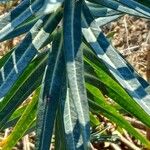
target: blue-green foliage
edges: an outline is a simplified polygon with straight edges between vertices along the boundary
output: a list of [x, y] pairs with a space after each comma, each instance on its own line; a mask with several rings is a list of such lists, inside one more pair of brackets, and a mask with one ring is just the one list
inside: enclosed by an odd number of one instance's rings
[[[37, 133], [36, 145], [36, 149], [41, 150], [49, 150], [54, 132], [55, 134], [55, 145], [56, 149], [81, 150], [90, 148], [90, 128], [89, 109], [96, 114], [102, 114], [140, 140], [144, 145], [149, 146], [149, 141], [138, 132], [124, 119], [122, 115], [118, 113], [118, 110], [105, 101], [104, 94], [111, 98], [129, 113], [137, 118], [150, 128], [150, 87], [148, 83], [138, 75], [131, 66], [116, 50], [106, 38], [101, 29], [102, 26], [127, 14], [150, 19], [150, 10], [148, 1], [132, 0], [47, 0], [22, 0], [18, 6], [0, 17], [0, 42], [25, 34], [24, 39], [5, 56], [0, 61], [0, 129], [13, 126], [17, 123], [17, 128], [24, 126], [26, 133], [21, 129], [18, 136], [16, 129], [6, 140], [0, 142], [0, 146], [4, 149], [11, 149], [23, 135], [35, 129]], [[37, 111], [37, 117], [32, 121], [28, 122], [24, 125], [24, 118], [33, 117], [36, 111], [26, 112], [30, 107], [17, 108], [26, 100], [26, 98], [38, 88], [41, 88], [39, 99], [37, 103], [38, 107], [34, 107]], [[0, 3], [7, 3], [7, 0], [0, 0]], [[13, 140], [10, 137], [18, 137]]]

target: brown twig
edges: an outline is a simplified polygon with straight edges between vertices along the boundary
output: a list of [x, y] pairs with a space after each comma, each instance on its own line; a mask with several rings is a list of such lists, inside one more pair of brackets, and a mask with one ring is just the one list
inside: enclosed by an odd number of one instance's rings
[[110, 142], [110, 146], [115, 150], [121, 150], [121, 149], [117, 144], [111, 143]]
[[131, 138], [125, 129], [123, 129], [123, 133], [127, 140], [129, 140], [132, 144], [133, 142]]
[[142, 150], [134, 144], [129, 141], [124, 137], [117, 131], [114, 131], [113, 134], [117, 134], [120, 138], [120, 141], [124, 143], [126, 145], [132, 150]]
[[22, 140], [23, 144], [23, 150], [30, 150], [30, 145], [29, 142], [30, 144], [29, 139], [28, 135], [25, 135]]
[[136, 128], [146, 131], [146, 126], [142, 123], [134, 118], [132, 118], [125, 116], [125, 119], [131, 123], [131, 125], [132, 125]]

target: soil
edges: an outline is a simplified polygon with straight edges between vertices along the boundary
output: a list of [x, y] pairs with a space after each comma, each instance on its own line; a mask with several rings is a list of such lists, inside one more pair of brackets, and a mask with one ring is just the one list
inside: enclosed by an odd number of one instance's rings
[[116, 47], [117, 50], [124, 55], [124, 56], [131, 64], [137, 71], [140, 74], [146, 79], [148, 78], [147, 76], [148, 64], [150, 60], [149, 61], [150, 45], [150, 21], [145, 19], [139, 19], [138, 17], [134, 17], [126, 15], [125, 16], [118, 20], [118, 21], [111, 23], [111, 24], [104, 27], [104, 31], [107, 35], [108, 34], [111, 32], [115, 32], [115, 33], [112, 39], [112, 43], [114, 47]]

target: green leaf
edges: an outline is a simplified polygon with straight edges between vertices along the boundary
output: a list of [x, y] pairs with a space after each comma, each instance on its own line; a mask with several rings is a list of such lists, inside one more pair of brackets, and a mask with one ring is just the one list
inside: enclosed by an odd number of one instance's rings
[[65, 150], [67, 149], [66, 136], [65, 131], [65, 127], [64, 127], [65, 125], [68, 126], [68, 122], [67, 124], [65, 117], [63, 116], [64, 114], [64, 106], [63, 108], [62, 104], [63, 106], [65, 101], [64, 100], [66, 97], [66, 83], [64, 80], [64, 87], [62, 89], [62, 93], [60, 99], [57, 113], [55, 125], [55, 149], [61, 150]]
[[[119, 18], [124, 15], [123, 13], [116, 11], [113, 10], [102, 6], [97, 5], [95, 6], [95, 5], [91, 7], [90, 5], [89, 8], [90, 11], [93, 15], [100, 27], [101, 26], [102, 26], [106, 24]], [[87, 5], [88, 7], [88, 2]]]
[[11, 116], [10, 118], [2, 129], [3, 130], [7, 128], [9, 128], [15, 126], [15, 125], [19, 119], [26, 108], [28, 104], [28, 102], [26, 105], [22, 106], [17, 109], [16, 110]]
[[11, 134], [4, 140], [0, 143], [0, 147], [1, 146], [3, 150], [8, 150], [12, 149], [15, 145], [22, 137], [32, 124], [36, 116], [36, 110], [38, 109], [36, 109], [39, 96], [39, 91], [40, 91], [39, 89], [41, 88], [37, 89], [31, 101], [28, 105], [24, 112], [23, 113], [21, 117], [14, 128]]
[[100, 122], [95, 115], [92, 114], [92, 112], [90, 112], [90, 118], [91, 126], [96, 127], [100, 125]]
[[2, 42], [6, 40], [11, 39], [15, 37], [19, 36], [29, 31], [30, 31], [30, 30], [38, 20], [40, 20], [40, 18], [42, 19], [41, 20], [44, 19], [43, 23], [44, 22], [45, 22], [49, 16], [44, 17], [39, 17], [40, 16], [36, 17], [31, 17], [24, 22], [15, 29], [10, 33], [6, 36], [0, 40], [0, 42]]
[[22, 42], [11, 54], [5, 64], [1, 67], [0, 82], [0, 89], [2, 89], [0, 93], [0, 98], [4, 98], [3, 97], [8, 91], [14, 83], [25, 68], [31, 61], [33, 58], [37, 53], [36, 49], [34, 48], [30, 49], [27, 49], [28, 47], [31, 43], [32, 39], [32, 35], [36, 36], [38, 31], [41, 26], [42, 22], [39, 21], [31, 30], [30, 32]]
[[[7, 23], [2, 23], [5, 21], [1, 20], [2, 25], [4, 26], [0, 31], [0, 40], [9, 34], [20, 25], [27, 19], [32, 16], [42, 7], [44, 2], [37, 0], [39, 1], [35, 1], [30, 5], [31, 6], [26, 8], [26, 7], [25, 5], [25, 8], [27, 9], [24, 10], [23, 5], [24, 6], [25, 1], [24, 3], [23, 1], [20, 5], [21, 5], [23, 9], [21, 9], [20, 10], [18, 15], [18, 12], [16, 17], [14, 14], [12, 21], [11, 18], [11, 14], [12, 13], [8, 14], [8, 19], [6, 16], [6, 20], [5, 22]], [[16, 10], [15, 9], [13, 12], [15, 11], [15, 15], [16, 14]], [[4, 18], [1, 18], [5, 20], [5, 15]], [[11, 22], [8, 21], [11, 20]], [[28, 3], [27, 5], [29, 5]]]
[[1, 15], [0, 18], [0, 30], [8, 24], [17, 17], [30, 6], [30, 1], [29, 0], [25, 0], [23, 1], [14, 9], [10, 12], [4, 15]]
[[131, 134], [138, 139], [144, 144], [148, 147], [150, 146], [150, 143], [144, 136], [134, 129], [135, 128], [131, 126], [130, 123], [127, 122], [119, 112], [117, 112], [117, 110], [109, 104], [106, 101], [103, 95], [100, 91], [99, 89], [94, 86], [90, 84], [87, 84], [86, 82], [86, 86], [89, 92], [94, 96], [93, 99], [94, 100], [89, 100], [89, 102], [95, 113], [99, 114], [100, 113], [101, 113], [106, 117], [110, 119], [110, 120], [114, 122], [121, 127], [125, 129]]
[[[79, 50], [79, 49], [81, 42], [81, 13], [82, 1], [69, 0], [65, 0], [64, 15], [64, 46], [66, 62], [67, 72], [68, 78], [68, 82], [70, 90], [69, 95], [71, 95], [72, 100], [74, 104], [75, 109], [74, 109], [76, 112], [78, 117], [78, 121], [79, 121], [77, 125], [79, 125], [78, 134], [81, 133], [82, 137], [80, 143], [80, 147], [83, 149], [88, 149], [90, 135], [89, 118], [88, 105], [85, 87], [84, 86], [83, 65], [83, 56], [82, 51]], [[70, 133], [70, 138], [72, 142], [74, 138], [73, 136], [72, 138], [72, 133]], [[76, 149], [78, 145], [77, 146], [75, 141], [74, 145], [74, 149]], [[72, 147], [69, 146], [70, 150]], [[66, 100], [71, 101], [71, 100], [68, 100], [69, 98]]]
[[[92, 83], [100, 89], [101, 89], [101, 91], [111, 98], [120, 105], [120, 106], [133, 115], [145, 124], [150, 127], [150, 118], [148, 114], [137, 104], [119, 84], [112, 78], [105, 65], [102, 64], [94, 54], [89, 51], [88, 47], [87, 46], [84, 50], [84, 56], [85, 61], [88, 65], [88, 67], [86, 64], [86, 73], [85, 75], [87, 84], [88, 83]], [[94, 69], [89, 68], [89, 65], [93, 68]]]
[[87, 5], [89, 8], [91, 12], [95, 18], [102, 17], [106, 17], [111, 16], [124, 14], [120, 12], [106, 7], [96, 4], [98, 5], [94, 6], [96, 5], [92, 6], [91, 7], [91, 3], [89, 4], [88, 2]]
[[[41, 51], [39, 51], [42, 47], [46, 40], [49, 39], [50, 34], [52, 33], [60, 21], [62, 17], [62, 9], [58, 9], [58, 11], [50, 16], [45, 23], [45, 24], [42, 29], [41, 27], [43, 24], [43, 20], [38, 20], [38, 21], [31, 30], [26, 37], [18, 47], [14, 50], [9, 59], [4, 65], [1, 69], [0, 88], [0, 98], [3, 98], [5, 95], [21, 74], [23, 71], [31, 61], [35, 55], [39, 53]], [[40, 28], [40, 32], [39, 30]]]
[[134, 0], [136, 1], [144, 5], [145, 5], [145, 6], [150, 8], [150, 4], [149, 0]]
[[40, 85], [43, 74], [47, 60], [47, 53], [46, 53], [39, 55], [26, 69], [23, 73], [15, 83], [14, 85], [8, 93], [7, 93], [2, 102], [0, 102], [0, 119], [1, 117], [0, 124], [0, 128], [2, 128], [6, 123], [12, 114], [25, 99]]
[[149, 20], [150, 16], [146, 13], [147, 14], [144, 14], [140, 12], [135, 9], [133, 9], [127, 6], [123, 5], [117, 1], [113, 0], [99, 0], [101, 1], [97, 0], [88, 0], [88, 1], [102, 5], [108, 8], [111, 8], [112, 9], [123, 13], [132, 15], [141, 17], [148, 18]]
[[141, 13], [141, 14], [145, 14], [143, 15], [150, 17], [150, 9], [147, 7], [143, 5], [142, 5], [139, 3], [133, 0], [116, 0], [118, 1], [122, 4], [128, 7]]
[[[59, 121], [63, 124], [59, 124], [60, 125], [56, 127], [62, 130], [58, 133], [56, 133], [55, 143], [56, 149], [63, 149], [65, 150], [65, 148], [77, 149], [81, 149], [83, 148], [82, 141], [82, 134], [79, 130], [80, 126], [78, 116], [76, 110], [76, 108], [73, 100], [72, 97], [70, 90], [66, 81], [66, 79], [64, 79], [63, 87], [62, 90], [59, 104], [58, 111], [60, 113], [56, 115], [59, 115]], [[60, 140], [60, 136], [62, 139], [62, 136], [64, 136], [63, 140]], [[56, 121], [56, 125], [58, 125], [58, 121], [57, 123]], [[56, 132], [58, 132], [57, 130]]]
[[[128, 66], [124, 60], [115, 49], [111, 46], [109, 42], [104, 35], [99, 27], [99, 26], [95, 20], [94, 20], [87, 7], [84, 4], [84, 12], [85, 18], [83, 18], [84, 23], [83, 24], [83, 33], [85, 38], [89, 43], [93, 50], [102, 62], [106, 65], [110, 72], [115, 78], [133, 98], [143, 109], [143, 110], [149, 114], [150, 114], [150, 109], [149, 96], [139, 81], [133, 73], [133, 72], [129, 66], [128, 68]], [[88, 18], [87, 16], [88, 14]]]
[[[80, 123], [76, 108], [75, 104], [74, 103], [70, 89], [67, 87], [66, 99], [65, 99], [62, 110], [63, 117], [64, 122], [65, 134], [66, 139], [67, 147], [74, 150], [77, 149], [84, 149], [83, 144], [83, 142], [82, 132], [80, 130], [80, 125], [81, 127]], [[86, 144], [86, 146], [88, 146], [87, 143], [85, 143], [84, 144]]]
[[109, 23], [118, 19], [124, 15], [113, 15], [115, 16], [102, 17], [96, 18], [96, 20], [97, 24], [101, 27]]
[[46, 67], [43, 79], [41, 93], [39, 101], [38, 109], [37, 128], [37, 135], [36, 146], [37, 150], [49, 150], [50, 146], [50, 142], [52, 137], [53, 131], [54, 123], [56, 116], [56, 112], [58, 107], [59, 99], [61, 91], [62, 84], [64, 80], [64, 70], [65, 66], [62, 48], [62, 37], [59, 33], [54, 39], [52, 46], [52, 52], [49, 52], [49, 61]]
[[12, 50], [3, 56], [0, 60], [0, 68], [4, 65], [12, 53], [14, 49], [12, 49]]

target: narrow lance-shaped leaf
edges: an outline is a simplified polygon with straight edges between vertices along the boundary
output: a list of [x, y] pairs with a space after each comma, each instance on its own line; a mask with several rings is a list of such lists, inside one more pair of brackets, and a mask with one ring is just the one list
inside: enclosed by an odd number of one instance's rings
[[[150, 127], [150, 116], [134, 101], [132, 97], [129, 96], [129, 95], [123, 88], [110, 74], [106, 68], [102, 63], [98, 61], [98, 58], [94, 57], [92, 53], [89, 53], [88, 55], [87, 51], [83, 54], [85, 54], [85, 69], [86, 67], [85, 73], [86, 83], [90, 83], [93, 84], [102, 91], [104, 95], [106, 95], [121, 106], [124, 110], [128, 112], [149, 127]], [[140, 111], [140, 115], [139, 113]]]
[[110, 44], [105, 37], [102, 32], [97, 23], [93, 18], [88, 9], [84, 7], [83, 27], [83, 33], [85, 38], [89, 43], [91, 46], [93, 50], [97, 55], [104, 63], [112, 74], [118, 81], [134, 99], [149, 115], [150, 113], [150, 100], [149, 102], [150, 97], [146, 92], [143, 87], [137, 79], [132, 72], [132, 71], [126, 64], [123, 59]]
[[[41, 20], [40, 22], [39, 20], [37, 23], [23, 41], [12, 53], [9, 57], [8, 61], [4, 64], [0, 70], [1, 71], [0, 78], [0, 89], [2, 89], [0, 93], [0, 98], [1, 98], [6, 94], [13, 84], [18, 77], [26, 66], [32, 59], [35, 56], [37, 52], [35, 49], [31, 50], [30, 49], [28, 53], [26, 52], [25, 54], [26, 47], [28, 47], [32, 39], [32, 35], [34, 36], [35, 33], [35, 36], [38, 31], [38, 29], [42, 24]], [[22, 56], [24, 56], [22, 62], [19, 61]], [[26, 60], [25, 58], [26, 55]]]
[[[107, 8], [103, 6], [101, 6], [97, 4], [96, 6], [94, 5], [93, 7], [89, 6], [89, 8], [92, 14], [98, 23], [100, 27], [101, 26], [102, 26], [108, 23], [117, 19], [122, 16], [123, 16], [123, 13], [113, 10], [109, 8]], [[88, 2], [87, 5], [88, 7]]]
[[[16, 83], [7, 94], [4, 99], [0, 104], [0, 112], [1, 110], [0, 117], [2, 119], [0, 122], [0, 128], [2, 128], [5, 124], [9, 118], [11, 114], [27, 97], [36, 87], [36, 86], [40, 84], [42, 75], [43, 75], [43, 71], [45, 64], [45, 57], [44, 60], [40, 60], [37, 56], [37, 61], [33, 61], [28, 69], [28, 66], [27, 69], [19, 79]], [[54, 24], [57, 25], [57, 21], [59, 21], [59, 16], [61, 16], [58, 12], [55, 19], [55, 13], [49, 21], [50, 23], [46, 24], [44, 31], [40, 32], [42, 33], [48, 30], [50, 32], [52, 32], [55, 27]], [[41, 46], [41, 47], [45, 45], [47, 43], [47, 39], [48, 40], [50, 43], [53, 38], [50, 37], [47, 38], [47, 33], [44, 38], [46, 39], [42, 42], [44, 42]], [[49, 26], [50, 28], [50, 29], [48, 28]], [[40, 62], [40, 63], [38, 62], [39, 60]], [[52, 36], [53, 37], [53, 34]]]
[[96, 127], [100, 125], [101, 124], [97, 116], [95, 115], [90, 111], [90, 123], [92, 127]]
[[11, 116], [5, 125], [6, 126], [3, 126], [2, 130], [12, 127], [14, 127], [21, 116], [23, 112], [24, 112], [27, 107], [28, 103], [27, 104], [16, 109], [15, 111]]
[[30, 6], [30, 2], [32, 1], [29, 0], [25, 0], [23, 1], [17, 6], [16, 7], [16, 8], [11, 11], [0, 16], [0, 29], [1, 29], [7, 25], [7, 24], [12, 22], [12, 20], [13, 20], [17, 17]]
[[117, 1], [111, 0], [90, 0], [88, 1], [94, 2], [107, 7], [121, 12], [128, 14], [137, 16], [146, 18], [150, 18], [150, 16], [148, 15], [143, 14], [135, 10], [125, 6], [121, 4]]
[[[147, 93], [150, 94], [150, 85], [146, 80], [141, 77], [133, 67], [124, 57], [121, 53], [118, 52], [120, 51], [116, 51], [118, 54], [119, 55], [122, 57], [122, 62], [123, 60], [125, 64], [129, 67], [131, 71], [138, 80]], [[84, 41], [86, 43], [83, 44], [82, 42], [85, 51], [84, 55], [85, 54], [87, 53], [88, 59], [93, 57], [93, 54], [95, 53], [91, 53], [92, 50], [91, 49], [88, 44], [88, 47], [86, 41]], [[94, 59], [99, 59], [95, 57], [92, 59], [96, 60]], [[91, 54], [88, 54], [89, 53]]]
[[137, 1], [139, 3], [144, 4], [142, 5], [146, 5], [145, 6], [150, 8], [150, 1], [148, 0], [134, 0]]
[[[105, 24], [109, 23], [109, 22], [114, 20], [117, 19], [123, 15], [124, 14], [118, 11], [115, 11], [106, 7], [106, 8], [100, 5], [96, 4], [93, 6], [89, 5], [89, 3], [87, 3], [87, 5], [89, 8], [91, 12], [96, 19], [95, 19], [98, 25], [101, 26], [105, 25]], [[138, 75], [138, 74], [129, 63], [125, 60], [124, 61], [132, 71], [134, 74], [136, 76], [143, 87], [149, 94], [150, 92], [150, 87], [148, 83], [142, 78]]]
[[76, 108], [74, 101], [72, 97], [72, 95], [71, 91], [67, 86], [67, 91], [66, 98], [63, 105], [64, 106], [63, 111], [64, 127], [65, 131], [65, 135], [66, 139], [67, 147], [72, 150], [80, 149], [84, 149], [84, 144], [86, 144], [87, 147], [87, 143], [84, 143], [82, 135], [82, 131], [80, 131], [81, 125]]
[[109, 8], [102, 6], [98, 4], [95, 6], [96, 5], [92, 6], [89, 6], [87, 2], [87, 5], [92, 13], [94, 17], [97, 17], [95, 18], [100, 17], [106, 17], [110, 16], [119, 15], [123, 14], [123, 13]]
[[[72, 96], [71, 92], [68, 86], [68, 82], [66, 81], [66, 77], [65, 75], [64, 81], [62, 86], [63, 86], [59, 103], [56, 125], [55, 132], [56, 130], [55, 141], [55, 148], [65, 150], [67, 146], [68, 148], [73, 150], [78, 149], [84, 149], [83, 146], [82, 142], [83, 142], [82, 138], [82, 134], [79, 130], [80, 128], [80, 124], [78, 116], [74, 102]], [[60, 140], [60, 136], [62, 138], [63, 136], [63, 140]], [[59, 130], [61, 131], [58, 131]]]
[[31, 0], [24, 0], [24, 1], [20, 3], [17, 7], [7, 14], [5, 15], [0, 16], [0, 41], [10, 34], [20, 25], [26, 20], [31, 17], [37, 16], [41, 16], [41, 17], [47, 14], [49, 14], [57, 10], [61, 5], [63, 0], [60, 0], [55, 2], [51, 0], [46, 0], [40, 1], [42, 0], [37, 0], [32, 2]]
[[[41, 20], [39, 20], [31, 30], [22, 42], [23, 43], [20, 43], [18, 47], [15, 48], [15, 49], [9, 57], [9, 58], [5, 64], [1, 67], [0, 72], [0, 89], [2, 89], [0, 93], [0, 98], [1, 98], [6, 94], [13, 84], [24, 68], [29, 61], [36, 55], [37, 51], [35, 50], [30, 50], [29, 56], [23, 62], [19, 62], [20, 59], [23, 55], [25, 59], [25, 54], [27, 57], [27, 53], [25, 53], [26, 49], [30, 44], [32, 40], [32, 36], [35, 37], [38, 32], [39, 28], [41, 28], [43, 21]], [[18, 66], [18, 63], [23, 65]]]
[[[55, 149], [65, 150], [68, 148], [66, 148], [67, 146], [66, 141], [66, 137], [65, 132], [64, 123], [66, 123], [67, 123], [65, 119], [65, 122], [64, 122], [63, 117], [63, 112], [60, 105], [62, 104], [59, 102], [59, 105], [56, 118], [55, 127]], [[65, 95], [64, 94], [66, 95], [65, 91], [64, 93], [61, 94]], [[61, 99], [62, 101], [62, 96]], [[68, 124], [67, 125], [68, 127]], [[71, 144], [71, 141], [70, 142]]]
[[85, 87], [84, 86], [83, 66], [83, 56], [82, 51], [78, 51], [81, 43], [81, 10], [82, 2], [81, 0], [77, 1], [73, 0], [65, 0], [64, 15], [64, 47], [66, 62], [67, 72], [70, 91], [72, 100], [74, 104], [75, 108], [79, 121], [79, 125], [80, 127], [79, 132], [81, 132], [82, 136], [83, 144], [81, 140], [80, 145], [83, 149], [88, 149], [89, 138], [90, 136], [89, 120], [88, 105]]
[[115, 16], [101, 17], [95, 19], [98, 25], [101, 27], [109, 23], [118, 19], [124, 15], [113, 15]]
[[150, 17], [150, 9], [147, 7], [133, 0], [118, 0], [120, 3], [126, 6], [128, 6], [128, 7], [133, 9], [141, 13]]
[[[35, 18], [32, 17], [24, 22], [11, 32], [6, 36], [0, 40], [0, 42], [7, 41], [5, 40], [11, 39], [15, 37], [19, 36], [31, 30], [31, 29], [37, 21], [41, 18], [41, 19], [46, 18], [45, 16], [43, 17], [33, 17]], [[45, 19], [44, 23], [46, 21]]]
[[[40, 49], [53, 31], [56, 27], [60, 21], [62, 16], [62, 9], [59, 9], [59, 10], [48, 18], [46, 16], [47, 20], [43, 28], [41, 28], [41, 26], [43, 22], [43, 20], [38, 20], [38, 21], [31, 30], [31, 31], [26, 37], [23, 41], [13, 52], [9, 59], [6, 63], [1, 69], [1, 74], [0, 84], [1, 82], [0, 89], [1, 89], [0, 94], [0, 98], [2, 98], [8, 91], [25, 68], [31, 61], [35, 55], [39, 52]], [[39, 30], [40, 27], [40, 32]]]
[[20, 14], [20, 15], [15, 18], [9, 23], [3, 27], [0, 31], [0, 40], [12, 32], [13, 30], [27, 19], [35, 14], [43, 5], [43, 1], [42, 1], [36, 0], [38, 1], [34, 1], [26, 10], [21, 13]]
[[[122, 61], [124, 61], [125, 64], [129, 67], [131, 71], [138, 80], [147, 93], [150, 94], [150, 84], [138, 74], [138, 73], [128, 61], [118, 52], [121, 57], [123, 58]], [[117, 52], [117, 51], [116, 50], [116, 52]]]
[[53, 132], [54, 122], [56, 117], [56, 113], [58, 106], [60, 94], [64, 76], [65, 65], [64, 60], [62, 48], [62, 41], [63, 43], [62, 37], [59, 32], [54, 39], [52, 46], [52, 52], [49, 52], [49, 60], [45, 70], [42, 86], [41, 93], [39, 101], [38, 109], [37, 128], [37, 137], [36, 144], [37, 150], [49, 150], [50, 146], [50, 142], [52, 137]]
[[[150, 87], [149, 83], [140, 76], [136, 71], [135, 69], [134, 71], [134, 69], [128, 61], [126, 61], [126, 59], [117, 51], [115, 52], [118, 52], [118, 56], [119, 54], [122, 58], [122, 62], [123, 60], [125, 64], [129, 67], [131, 71], [138, 80], [142, 86], [149, 95], [150, 92]], [[80, 47], [84, 49], [84, 54], [86, 57], [87, 58], [91, 61], [93, 62], [93, 60], [90, 59], [94, 59], [94, 62], [94, 63], [98, 61], [99, 61], [95, 54], [93, 52], [92, 54], [92, 49], [88, 46], [87, 45], [85, 41], [84, 41], [85, 43], [83, 44], [82, 42], [82, 47]], [[101, 66], [105, 66], [104, 64], [102, 65], [99, 64], [101, 63], [97, 63], [100, 65], [97, 65], [101, 68], [102, 67], [105, 71], [105, 69], [103, 68], [106, 68]]]
[[47, 61], [47, 53], [40, 55], [33, 61], [30, 64], [25, 70], [23, 73], [16, 82], [11, 89], [6, 95], [4, 99], [0, 104], [0, 119], [1, 117], [0, 124], [0, 130], [5, 125], [12, 114], [20, 105], [41, 83], [41, 81], [46, 63]]
[[[43, 15], [49, 14], [57, 10], [62, 4], [64, 0], [44, 0], [44, 3], [42, 7], [36, 14], [37, 16], [42, 14]], [[38, 0], [40, 1], [42, 0]]]
[[1, 146], [3, 150], [8, 150], [12, 149], [15, 145], [22, 137], [25, 133], [30, 127], [34, 121], [34, 120], [36, 116], [37, 104], [39, 96], [39, 91], [41, 90], [37, 89], [31, 101], [28, 105], [24, 112], [23, 113], [21, 117], [14, 128], [12, 132], [6, 139], [1, 142], [0, 141], [0, 146]]
[[96, 113], [100, 113], [100, 112], [105, 116], [114, 122], [121, 127], [127, 130], [127, 131], [138, 139], [141, 139], [139, 140], [148, 147], [149, 145], [150, 147], [150, 142], [131, 125], [124, 119], [122, 115], [119, 114], [116, 109], [106, 102], [106, 101], [103, 95], [99, 90], [99, 89], [94, 86], [90, 84], [86, 84], [86, 86], [89, 92], [93, 97], [92, 99], [94, 100], [89, 100], [89, 102], [91, 105], [93, 109]]
[[0, 59], [0, 68], [4, 65], [9, 58], [12, 53], [14, 49], [14, 48], [11, 50]]
[[66, 111], [65, 106], [67, 102], [66, 100], [67, 88], [66, 68], [64, 71], [64, 77], [63, 81], [60, 95], [59, 100], [58, 108], [56, 117], [55, 128], [55, 149], [57, 149], [66, 150], [69, 144], [73, 144], [72, 148], [73, 147], [75, 147], [74, 145], [74, 141], [71, 140], [71, 138], [67, 138], [68, 134], [69, 132], [69, 134], [73, 134], [72, 129], [73, 129], [72, 126], [71, 127], [68, 121], [68, 117], [69, 119], [74, 116], [70, 116], [70, 111], [67, 111], [67, 114]]

